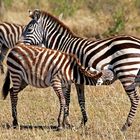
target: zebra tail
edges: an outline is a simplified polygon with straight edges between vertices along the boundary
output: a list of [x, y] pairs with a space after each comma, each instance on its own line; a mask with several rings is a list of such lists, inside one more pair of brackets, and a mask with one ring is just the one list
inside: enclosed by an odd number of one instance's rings
[[2, 89], [2, 94], [3, 100], [5, 100], [8, 94], [10, 86], [10, 73], [8, 69], [7, 71], [4, 83]]

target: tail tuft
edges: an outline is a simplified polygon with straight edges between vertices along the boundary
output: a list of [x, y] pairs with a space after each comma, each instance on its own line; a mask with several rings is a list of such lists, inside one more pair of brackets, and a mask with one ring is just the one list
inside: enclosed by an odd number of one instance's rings
[[10, 86], [10, 74], [8, 70], [7, 72], [4, 83], [2, 89], [2, 96], [4, 100], [5, 100], [8, 94]]

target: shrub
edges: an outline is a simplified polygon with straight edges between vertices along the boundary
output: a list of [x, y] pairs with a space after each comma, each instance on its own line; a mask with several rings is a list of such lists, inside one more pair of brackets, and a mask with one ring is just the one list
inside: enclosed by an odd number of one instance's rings
[[109, 26], [108, 30], [102, 35], [107, 36], [119, 34], [124, 31], [125, 25], [125, 20], [124, 11], [122, 9], [118, 9], [113, 15], [112, 17], [113, 19], [113, 24], [110, 28]]
[[80, 9], [80, 7], [82, 4], [83, 0], [48, 0], [49, 5], [52, 12], [53, 13], [58, 16], [61, 14], [63, 14], [64, 18], [68, 16], [72, 16], [79, 7]]

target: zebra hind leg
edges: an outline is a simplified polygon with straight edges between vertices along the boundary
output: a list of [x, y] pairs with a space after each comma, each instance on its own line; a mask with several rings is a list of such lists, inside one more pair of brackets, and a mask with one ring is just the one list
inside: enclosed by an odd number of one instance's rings
[[69, 120], [69, 110], [70, 98], [71, 86], [69, 85], [66, 87], [61, 88], [63, 89], [63, 93], [65, 97], [66, 103], [65, 112], [64, 110], [65, 114], [64, 113], [65, 117], [64, 115], [65, 120], [64, 118], [63, 122], [64, 127], [72, 128], [70, 127], [72, 127]]
[[13, 83], [13, 86], [10, 90], [10, 96], [11, 100], [12, 112], [13, 122], [13, 126], [14, 130], [18, 125], [17, 114], [17, 107], [18, 97], [18, 93], [22, 90], [27, 86], [27, 84], [24, 80], [20, 81], [19, 79], [19, 85], [16, 85], [16, 87]]
[[121, 130], [124, 131], [126, 131], [128, 127], [130, 127], [132, 124], [134, 117], [136, 113], [139, 101], [140, 98], [138, 94], [135, 86], [132, 87], [134, 88], [126, 89], [125, 87], [125, 90], [127, 93], [131, 102], [131, 106], [130, 111], [127, 118], [126, 122], [123, 126]]
[[13, 88], [10, 89], [10, 94], [11, 102], [12, 110], [13, 124], [13, 128], [16, 128], [18, 126], [17, 115], [17, 105], [18, 97], [16, 92], [13, 92]]
[[56, 78], [54, 78], [53, 80], [52, 78], [51, 84], [53, 88], [59, 99], [60, 105], [60, 109], [58, 119], [58, 130], [62, 130], [63, 128], [63, 123], [65, 119], [65, 111], [67, 110], [66, 107], [66, 102], [65, 97], [63, 93], [62, 87], [60, 79]]
[[85, 106], [85, 100], [84, 89], [84, 85], [80, 85], [76, 84], [76, 88], [78, 97], [78, 101], [81, 109], [82, 115], [81, 127], [85, 126], [86, 123], [88, 119]]

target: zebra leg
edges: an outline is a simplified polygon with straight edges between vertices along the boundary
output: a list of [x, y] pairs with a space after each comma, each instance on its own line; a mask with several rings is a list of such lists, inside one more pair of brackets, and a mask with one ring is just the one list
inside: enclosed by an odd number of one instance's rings
[[85, 107], [85, 100], [84, 89], [84, 85], [82, 85], [76, 84], [76, 88], [78, 96], [78, 100], [81, 110], [83, 119], [82, 117], [81, 126], [81, 127], [86, 124], [86, 123], [88, 119]]
[[70, 128], [71, 127], [69, 119], [69, 110], [70, 98], [71, 86], [69, 85], [66, 87], [61, 88], [63, 89], [63, 93], [65, 97], [66, 102], [65, 113], [64, 115], [66, 116], [64, 116], [65, 120], [63, 122], [64, 127], [65, 125], [69, 127]]
[[[15, 84], [17, 85], [13, 84], [13, 88], [10, 89], [10, 94], [11, 102], [12, 110], [13, 124], [13, 128], [16, 128], [18, 126], [17, 115], [17, 107], [18, 97], [18, 93], [22, 90], [27, 86], [27, 84], [24, 80], [20, 80], [22, 79], [18, 77], [18, 81], [17, 79], [15, 80], [19, 82], [17, 83], [19, 84]], [[14, 83], [15, 83], [15, 82], [12, 78], [13, 82]]]
[[1, 46], [0, 59], [0, 64], [1, 74], [4, 74], [4, 69], [3, 64], [2, 64], [5, 57], [8, 51], [8, 48], [4, 45]]
[[[4, 70], [3, 71], [3, 66], [1, 61], [2, 57], [2, 51], [0, 51], [0, 64], [1, 74], [3, 74]], [[2, 50], [2, 43], [0, 43], [0, 50]]]
[[65, 115], [65, 110], [67, 110], [66, 107], [66, 103], [64, 94], [63, 94], [61, 82], [59, 79], [53, 79], [51, 82], [53, 88], [57, 95], [59, 99], [60, 105], [60, 110], [58, 118], [58, 130], [64, 129], [63, 128], [63, 122], [65, 121], [65, 117], [64, 113]]
[[17, 115], [17, 103], [18, 99], [17, 92], [13, 92], [13, 88], [10, 89], [10, 94], [11, 102], [12, 110], [13, 124], [13, 128], [16, 128], [18, 126]]
[[125, 90], [127, 93], [131, 102], [131, 106], [130, 111], [127, 118], [126, 122], [123, 126], [121, 130], [124, 131], [126, 131], [128, 127], [130, 127], [132, 124], [135, 114], [136, 113], [139, 101], [139, 99], [140, 99], [136, 89], [135, 85], [131, 85], [131, 88], [127, 89], [129, 88], [125, 88]]

